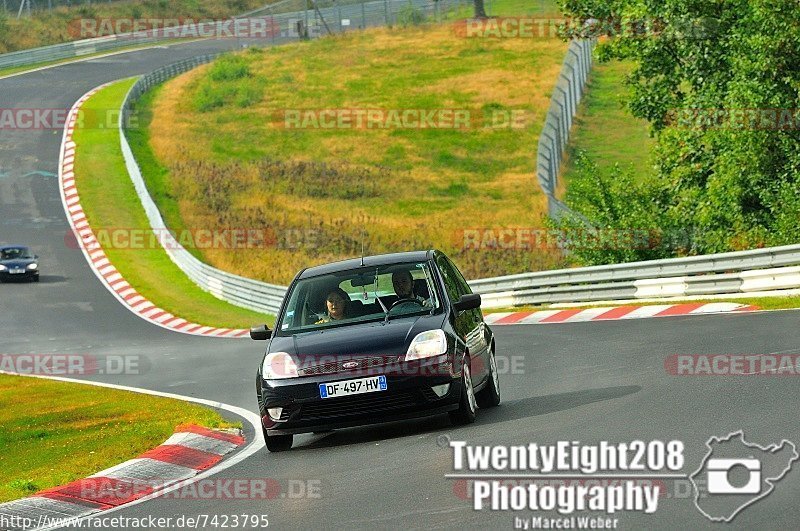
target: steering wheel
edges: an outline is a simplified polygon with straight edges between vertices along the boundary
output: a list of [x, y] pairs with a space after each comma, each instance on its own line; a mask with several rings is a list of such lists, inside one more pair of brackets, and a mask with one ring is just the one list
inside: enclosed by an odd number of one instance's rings
[[402, 304], [415, 304], [421, 307], [425, 307], [423, 303], [415, 299], [399, 299], [393, 303], [389, 309], [390, 312], [396, 307]]

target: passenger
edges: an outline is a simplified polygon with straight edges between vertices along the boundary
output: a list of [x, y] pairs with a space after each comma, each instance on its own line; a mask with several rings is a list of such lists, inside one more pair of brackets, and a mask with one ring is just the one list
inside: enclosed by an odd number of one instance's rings
[[314, 324], [319, 324], [342, 320], [348, 318], [349, 302], [349, 297], [343, 289], [336, 287], [328, 292], [325, 300], [326, 304], [326, 314], [318, 321]]
[[427, 299], [416, 294], [414, 288], [413, 278], [410, 271], [399, 271], [392, 274], [392, 283], [398, 299], [394, 304], [397, 304], [402, 301], [415, 301], [423, 305], [427, 303]]

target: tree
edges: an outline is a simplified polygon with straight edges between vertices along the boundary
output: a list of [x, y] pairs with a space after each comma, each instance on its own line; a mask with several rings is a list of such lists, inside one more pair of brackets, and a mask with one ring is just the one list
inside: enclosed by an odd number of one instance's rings
[[479, 18], [488, 18], [485, 9], [484, 0], [474, 0], [474, 18], [478, 19]]
[[631, 93], [629, 107], [633, 115], [648, 120], [657, 139], [654, 155], [655, 167], [651, 182], [660, 199], [652, 203], [652, 219], [661, 219], [672, 225], [695, 226], [697, 252], [716, 252], [800, 242], [800, 113], [800, 11], [795, 0], [728, 0], [711, 2], [692, 0], [565, 0], [562, 7], [569, 21], [564, 30], [565, 37], [601, 36], [597, 52], [599, 60], [633, 59], [637, 66], [627, 80]]

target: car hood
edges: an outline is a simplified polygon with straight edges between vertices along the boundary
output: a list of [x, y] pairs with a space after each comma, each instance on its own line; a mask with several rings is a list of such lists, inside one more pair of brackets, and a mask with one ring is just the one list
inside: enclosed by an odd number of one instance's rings
[[19, 267], [23, 268], [27, 267], [30, 263], [36, 263], [36, 260], [31, 258], [32, 259], [18, 259], [4, 260], [0, 260], [0, 264], [1, 264], [9, 268], [17, 268]]
[[440, 314], [432, 316], [427, 315], [395, 318], [384, 325], [383, 321], [359, 324], [324, 330], [297, 334], [290, 337], [274, 337], [271, 342], [268, 352], [286, 352], [305, 363], [315, 359], [330, 358], [342, 359], [377, 356], [386, 357], [399, 356], [405, 354], [412, 339], [421, 332], [442, 327], [444, 317]]

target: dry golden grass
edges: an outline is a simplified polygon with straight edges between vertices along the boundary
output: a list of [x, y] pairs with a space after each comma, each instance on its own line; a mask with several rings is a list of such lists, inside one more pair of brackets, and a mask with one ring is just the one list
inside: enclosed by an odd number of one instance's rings
[[[169, 82], [155, 100], [149, 147], [169, 171], [166, 178], [180, 216], [167, 222], [182, 227], [271, 227], [277, 234], [279, 246], [255, 250], [204, 250], [201, 257], [219, 268], [273, 282], [287, 283], [300, 267], [358, 254], [362, 230], [366, 230], [368, 254], [437, 246], [452, 255], [470, 278], [563, 265], [560, 255], [541, 251], [463, 251], [458, 244], [460, 231], [471, 228], [543, 227], [547, 204], [535, 180], [536, 144], [567, 44], [552, 39], [467, 39], [456, 37], [451, 24], [402, 29], [377, 29], [304, 43], [238, 54], [249, 74], [234, 80], [210, 80], [218, 65], [208, 65]], [[282, 112], [287, 109], [465, 109], [483, 117], [493, 110], [523, 112], [523, 127], [494, 129], [477, 126], [468, 130], [354, 129], [322, 130], [285, 129]], [[255, 87], [258, 96], [243, 106], [235, 103], [245, 87]], [[293, 166], [311, 161], [326, 163], [324, 168], [300, 170]], [[288, 166], [268, 171], [258, 166], [265, 160], [277, 161]], [[208, 94], [221, 97], [221, 105], [202, 107]], [[293, 247], [292, 231], [304, 231], [298, 248]], [[320, 175], [328, 170], [337, 172], [335, 179]]]

